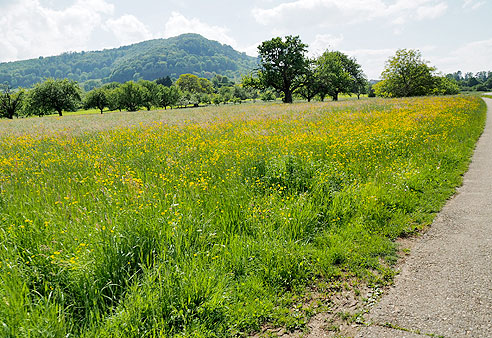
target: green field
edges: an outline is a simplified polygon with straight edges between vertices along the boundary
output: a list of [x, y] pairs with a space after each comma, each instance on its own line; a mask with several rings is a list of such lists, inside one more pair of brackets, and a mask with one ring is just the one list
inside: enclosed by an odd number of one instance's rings
[[372, 284], [384, 284], [391, 280], [394, 273], [390, 266], [396, 258], [395, 238], [412, 234], [428, 225], [461, 180], [485, 121], [486, 106], [480, 98], [469, 96], [398, 99], [376, 99], [333, 103], [255, 104], [146, 112], [95, 114], [0, 121], [0, 337], [157, 337], [161, 336], [222, 337], [248, 335], [260, 329], [263, 324], [301, 330], [317, 308], [305, 304], [310, 290], [321, 292], [349, 278]]

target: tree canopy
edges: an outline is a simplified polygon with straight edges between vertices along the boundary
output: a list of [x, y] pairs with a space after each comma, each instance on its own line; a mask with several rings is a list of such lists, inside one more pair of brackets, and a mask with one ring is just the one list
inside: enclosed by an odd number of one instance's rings
[[101, 114], [103, 114], [103, 112], [104, 108], [109, 107], [109, 103], [110, 104], [108, 99], [107, 90], [103, 88], [95, 88], [86, 94], [84, 101], [84, 106], [86, 109], [95, 108], [99, 109]]
[[10, 86], [5, 86], [0, 94], [0, 117], [3, 117], [11, 119], [15, 116], [17, 116], [22, 106], [25, 94], [24, 90], [19, 90], [15, 92], [11, 90]]
[[343, 93], [348, 94], [352, 93], [358, 86], [363, 84], [365, 77], [360, 66], [354, 58], [350, 58], [344, 53], [337, 51], [325, 51], [321, 57], [317, 60], [317, 75], [320, 87], [320, 92], [322, 96], [327, 95], [331, 96], [334, 101], [338, 101], [339, 94]]
[[29, 93], [29, 105], [31, 112], [40, 115], [50, 114], [53, 112], [57, 112], [61, 117], [63, 111], [73, 111], [77, 109], [81, 100], [81, 90], [76, 81], [65, 79], [47, 79], [46, 81], [37, 84]]
[[307, 49], [307, 45], [301, 42], [299, 36], [286, 36], [285, 39], [278, 37], [263, 42], [258, 48], [260, 56], [260, 68], [258, 72], [258, 78], [261, 84], [266, 87], [272, 87], [278, 91], [283, 93], [283, 101], [286, 103], [292, 103], [292, 95], [294, 91], [302, 85], [302, 79], [308, 68], [308, 62], [305, 56]]
[[374, 87], [377, 96], [398, 97], [403, 97], [427, 95], [433, 93], [434, 83], [433, 74], [435, 68], [427, 65], [427, 61], [423, 60], [420, 51], [415, 50], [399, 49], [394, 56], [389, 58], [381, 75], [382, 81], [377, 83]]
[[386, 97], [402, 97], [432, 95], [442, 95], [457, 94], [459, 91], [459, 86], [453, 78], [445, 77], [436, 73], [436, 68], [428, 65], [427, 61], [423, 60], [420, 51], [415, 50], [399, 49], [394, 56], [389, 58], [381, 75], [382, 80], [373, 86], [376, 95]]

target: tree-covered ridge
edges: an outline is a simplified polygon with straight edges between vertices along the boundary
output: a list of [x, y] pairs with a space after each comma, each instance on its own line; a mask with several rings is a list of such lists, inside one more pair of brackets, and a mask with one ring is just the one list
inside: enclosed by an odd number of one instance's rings
[[48, 78], [66, 78], [77, 81], [83, 85], [84, 89], [88, 90], [106, 83], [115, 81], [120, 82], [143, 79], [150, 80], [168, 76], [176, 78], [185, 73], [195, 74], [202, 77], [211, 78], [216, 74], [238, 79], [240, 75], [248, 72], [256, 66], [256, 59], [236, 51], [231, 47], [215, 41], [208, 40], [197, 34], [186, 34], [166, 39], [156, 39], [118, 48], [99, 51], [66, 53], [56, 56], [5, 63], [0, 63], [0, 84], [8, 84], [11, 88], [22, 87], [29, 87]]

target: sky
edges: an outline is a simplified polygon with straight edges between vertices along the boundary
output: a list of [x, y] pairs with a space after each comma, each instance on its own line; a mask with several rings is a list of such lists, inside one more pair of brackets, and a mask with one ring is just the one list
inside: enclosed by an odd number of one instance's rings
[[209, 39], [218, 41], [253, 56], [257, 56], [257, 47], [261, 42], [278, 36], [297, 35], [308, 45], [310, 56], [319, 56], [326, 50], [339, 50], [358, 60], [369, 79], [378, 79], [386, 61], [399, 49], [403, 48], [420, 50], [424, 59], [444, 74], [460, 70], [464, 72], [492, 71], [492, 0], [256, 0], [242, 1], [220, 0], [168, 0], [162, 1], [140, 0], [0, 0], [0, 62], [4, 62], [55, 55], [70, 51], [95, 50], [111, 48], [156, 38], [166, 38], [185, 33], [198, 33]]

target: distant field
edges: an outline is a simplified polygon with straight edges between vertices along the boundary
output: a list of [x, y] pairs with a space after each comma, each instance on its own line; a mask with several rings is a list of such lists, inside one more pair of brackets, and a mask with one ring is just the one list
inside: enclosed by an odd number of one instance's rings
[[369, 283], [385, 283], [395, 273], [387, 266], [396, 259], [394, 239], [427, 226], [459, 183], [485, 122], [485, 105], [479, 97], [461, 96], [385, 100], [381, 99], [325, 103], [231, 105], [206, 108], [79, 115], [22, 119], [0, 122], [0, 337], [152, 337], [156, 336], [213, 337], [244, 335], [259, 329], [265, 323], [290, 329], [302, 328], [316, 309], [315, 303], [306, 307], [301, 298], [312, 285], [320, 292], [347, 278], [362, 279]]

